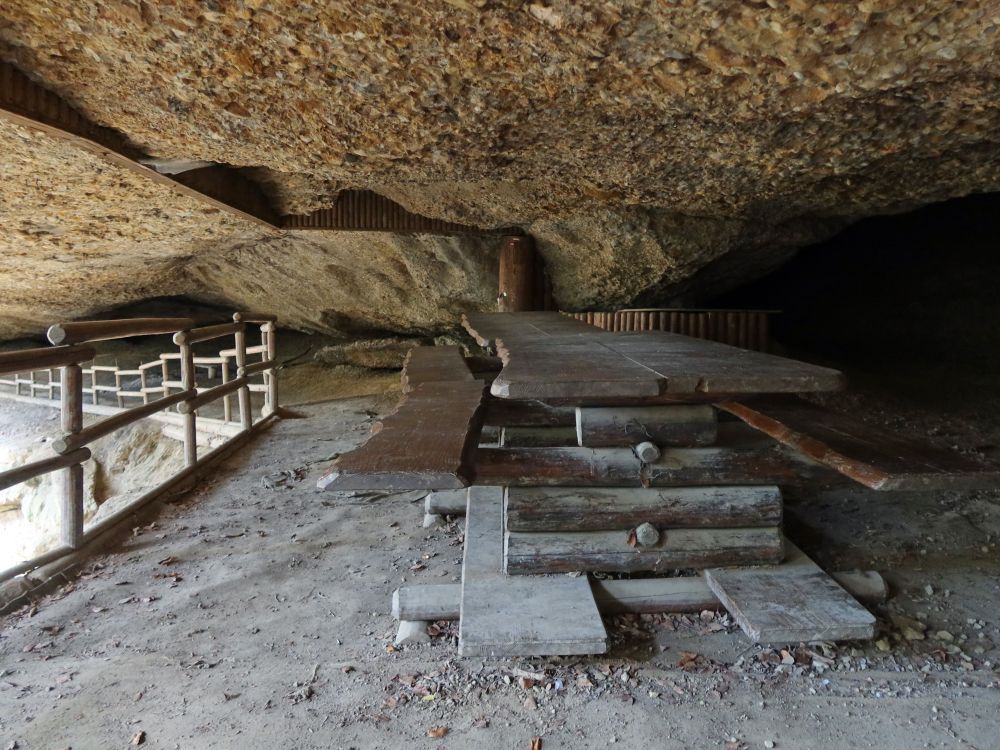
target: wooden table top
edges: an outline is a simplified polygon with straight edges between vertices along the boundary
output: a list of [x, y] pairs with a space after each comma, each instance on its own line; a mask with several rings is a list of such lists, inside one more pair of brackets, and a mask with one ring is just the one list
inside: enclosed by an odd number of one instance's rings
[[556, 312], [470, 314], [462, 320], [467, 330], [483, 345], [494, 345], [505, 365], [492, 385], [492, 395], [503, 398], [548, 400], [580, 403], [702, 397], [718, 394], [813, 392], [839, 390], [844, 387], [843, 374], [836, 370], [696, 338], [664, 332], [610, 333]]

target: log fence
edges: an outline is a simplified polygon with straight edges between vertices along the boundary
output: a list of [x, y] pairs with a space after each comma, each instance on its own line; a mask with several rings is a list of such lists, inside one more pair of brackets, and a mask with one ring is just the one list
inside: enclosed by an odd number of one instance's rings
[[[184, 482], [193, 481], [198, 472], [277, 418], [278, 404], [275, 316], [236, 312], [232, 322], [198, 327], [188, 318], [155, 318], [74, 322], [53, 325], [47, 334], [53, 346], [0, 353], [0, 384], [14, 387], [14, 398], [49, 404], [58, 397], [63, 435], [51, 443], [55, 456], [0, 471], [0, 490], [58, 470], [63, 473], [60, 502], [60, 547], [0, 573], [1, 583], [81, 549], [143, 506]], [[88, 529], [84, 528], [84, 463], [92, 457], [88, 446], [95, 440], [149, 417], [165, 417], [169, 408], [177, 407], [173, 419], [182, 419], [185, 468], [162, 485], [149, 491], [128, 507]], [[83, 364], [94, 361], [97, 353], [91, 343], [118, 338], [171, 334], [180, 351], [163, 353], [157, 360], [127, 370], [114, 365]], [[240, 402], [238, 431], [229, 431], [229, 440], [204, 455], [198, 455], [197, 424], [199, 410], [221, 399], [226, 423], [231, 420], [229, 398], [235, 394]], [[192, 345], [232, 336], [235, 346], [216, 357], [195, 357]], [[198, 387], [197, 368], [221, 368], [222, 385]], [[251, 389], [264, 393], [264, 408], [256, 422], [251, 407]], [[261, 346], [246, 347], [246, 332], [251, 327], [260, 328]], [[158, 367], [164, 377], [160, 386], [148, 386], [147, 372]], [[112, 393], [119, 407], [98, 406], [99, 393]], [[169, 362], [180, 360], [180, 382], [169, 379]], [[104, 414], [102, 419], [83, 426], [84, 410]], [[111, 372], [114, 376], [114, 385], [97, 383], [98, 374]], [[139, 378], [139, 390], [124, 388], [126, 377]], [[260, 362], [247, 363], [248, 351], [261, 355]], [[139, 399], [143, 403], [126, 407], [125, 399]], [[263, 384], [249, 382], [254, 375], [263, 376]], [[236, 363], [236, 378], [230, 378], [230, 364]], [[91, 409], [85, 409], [84, 397], [91, 395]], [[84, 376], [90, 374], [90, 388], [84, 386]], [[28, 398], [22, 396], [23, 385], [28, 384]]]

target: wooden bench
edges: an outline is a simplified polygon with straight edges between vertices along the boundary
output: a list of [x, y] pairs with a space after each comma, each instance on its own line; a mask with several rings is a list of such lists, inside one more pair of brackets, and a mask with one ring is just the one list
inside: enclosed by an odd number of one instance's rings
[[465, 365], [459, 347], [420, 347], [410, 351], [402, 377], [404, 396], [394, 412], [373, 426], [372, 437], [360, 447], [338, 458], [317, 484], [320, 489], [341, 490], [373, 489], [396, 490], [423, 489], [455, 489], [471, 484], [483, 415], [484, 384], [473, 377]]
[[751, 426], [811, 459], [827, 466], [863, 485], [876, 490], [961, 490], [1000, 487], [1000, 469], [954, 451], [938, 448], [858, 421], [845, 414], [833, 412], [794, 396], [769, 395], [717, 404], [719, 408], [738, 417]]

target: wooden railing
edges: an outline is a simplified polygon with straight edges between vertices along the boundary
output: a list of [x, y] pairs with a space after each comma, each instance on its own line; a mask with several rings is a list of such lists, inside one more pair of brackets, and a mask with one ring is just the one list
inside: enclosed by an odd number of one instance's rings
[[628, 309], [605, 312], [585, 312], [569, 313], [575, 318], [609, 331], [621, 332], [636, 331], [666, 331], [720, 342], [742, 348], [767, 352], [770, 342], [769, 317], [777, 311], [758, 310], [705, 309], [649, 308], [645, 309]]
[[[60, 502], [60, 547], [0, 573], [2, 582], [71, 553], [111, 528], [142, 506], [193, 477], [200, 468], [206, 466], [277, 416], [278, 405], [275, 316], [236, 312], [231, 323], [198, 327], [188, 318], [158, 318], [72, 322], [51, 326], [47, 337], [55, 346], [0, 353], [0, 376], [15, 375], [13, 383], [24, 383], [17, 376], [29, 372], [60, 370], [58, 386], [50, 381], [46, 386], [50, 399], [57, 386], [59, 392], [62, 436], [52, 442], [54, 456], [0, 472], [0, 490], [54, 471], [63, 471]], [[119, 512], [84, 530], [84, 463], [92, 456], [88, 444], [117, 430], [164, 411], [175, 405], [182, 416], [185, 469]], [[167, 355], [161, 355], [164, 377], [161, 398], [149, 400], [149, 393], [158, 389], [142, 389], [143, 404], [121, 409], [85, 427], [83, 421], [85, 391], [82, 364], [93, 360], [97, 352], [91, 343], [120, 338], [172, 333], [181, 367], [179, 391], [170, 392], [171, 383], [167, 377]], [[225, 443], [199, 458], [197, 440], [197, 411], [208, 404], [234, 395], [238, 396], [240, 431]], [[198, 389], [192, 345], [232, 335], [235, 346], [229, 351], [237, 366], [235, 380], [223, 375], [223, 385]], [[252, 411], [249, 376], [263, 373], [265, 402], [261, 418], [255, 423]], [[262, 344], [254, 349], [262, 355], [262, 362], [247, 364], [246, 334], [249, 326], [259, 326]], [[229, 368], [225, 351], [219, 359], [225, 374]], [[96, 404], [98, 392], [95, 379], [90, 390]], [[228, 418], [228, 402], [224, 406]]]

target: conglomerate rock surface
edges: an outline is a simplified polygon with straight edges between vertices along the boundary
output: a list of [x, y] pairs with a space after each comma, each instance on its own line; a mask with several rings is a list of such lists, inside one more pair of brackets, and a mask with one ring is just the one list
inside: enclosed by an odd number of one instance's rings
[[[993, 0], [815, 2], [811, 0], [606, 2], [443, 0], [420, 2], [201, 2], [10, 0], [0, 7], [0, 55], [71, 102], [93, 121], [116, 128], [151, 155], [228, 163], [261, 180], [279, 213], [300, 213], [331, 205], [341, 188], [372, 188], [418, 213], [486, 227], [518, 225], [535, 235], [552, 272], [557, 300], [566, 308], [664, 300], [681, 291], [703, 294], [759, 274], [805, 245], [860, 217], [1000, 187], [1000, 68], [996, 54], [1000, 4]], [[457, 309], [491, 303], [495, 244], [484, 240], [289, 233], [260, 239], [221, 219], [209, 234], [178, 223], [166, 228], [143, 221], [151, 246], [173, 245], [169, 288], [232, 302], [273, 301], [293, 326], [324, 328], [344, 321], [401, 331], [434, 329]], [[121, 206], [108, 213], [107, 232], [125, 247], [118, 225], [135, 225], [125, 188], [101, 187], [100, 201]], [[86, 237], [71, 221], [61, 227], [66, 266], [87, 274]], [[15, 238], [25, 256], [46, 258], [51, 238], [34, 234]], [[62, 292], [82, 311], [85, 288], [66, 285]], [[48, 275], [33, 280], [40, 298], [52, 287]], [[275, 272], [257, 275], [248, 264], [250, 256]], [[152, 274], [157, 264], [142, 260], [135, 273]], [[16, 231], [5, 221], [3, 241], [12, 242]], [[15, 193], [5, 211], [19, 214]]]

